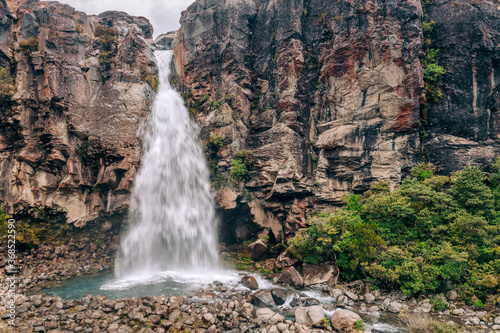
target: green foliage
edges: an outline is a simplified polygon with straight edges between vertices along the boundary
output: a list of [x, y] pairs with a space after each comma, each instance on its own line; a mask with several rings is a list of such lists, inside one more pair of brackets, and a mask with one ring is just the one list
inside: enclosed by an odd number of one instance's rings
[[112, 56], [112, 52], [108, 51], [104, 51], [106, 52], [101, 52], [98, 57], [99, 59], [99, 64], [104, 67], [109, 68], [111, 64]]
[[[387, 182], [375, 182], [363, 196], [349, 195], [342, 198], [345, 206], [332, 213], [321, 213], [308, 219], [308, 227], [299, 230], [288, 243], [288, 250], [301, 261], [312, 264], [335, 260], [345, 278], [350, 279], [367, 277], [380, 287], [398, 287], [407, 295], [444, 292], [452, 288], [458, 289], [461, 297], [470, 304], [480, 301], [491, 305], [500, 304], [500, 158], [490, 169], [490, 174], [486, 175], [477, 167], [469, 166], [449, 177], [435, 175], [435, 167], [427, 163], [420, 164], [411, 171], [411, 176], [392, 192]], [[433, 304], [437, 310], [447, 306], [437, 298]]]
[[13, 96], [15, 91], [15, 87], [14, 78], [12, 77], [8, 68], [0, 68], [0, 103], [6, 103], [4, 102], [10, 101], [11, 97]]
[[214, 134], [212, 134], [209, 139], [208, 141], [210, 147], [217, 150], [223, 146], [224, 137], [220, 135]]
[[237, 159], [241, 159], [246, 166], [247, 168], [252, 166], [255, 162], [255, 159], [252, 150], [242, 150], [235, 153], [235, 158]]
[[241, 159], [235, 159], [231, 161], [230, 175], [232, 179], [239, 180], [243, 180], [247, 174], [248, 170], [246, 166]]
[[[30, 215], [30, 219], [24, 218], [16, 219], [15, 226], [16, 248], [22, 250], [31, 249], [47, 242], [61, 244], [68, 240], [74, 227], [66, 223], [66, 221], [63, 215], [47, 211], [44, 207], [39, 208], [34, 208]], [[4, 213], [0, 206], [0, 240], [3, 244], [7, 244], [8, 228], [8, 222], [9, 216]]]
[[433, 308], [434, 311], [438, 311], [441, 312], [446, 310], [450, 308], [448, 303], [442, 294], [441, 295], [434, 297], [430, 299], [430, 303], [432, 304]]
[[430, 103], [437, 103], [442, 98], [443, 94], [441, 88], [441, 80], [446, 71], [443, 67], [438, 64], [438, 59], [439, 49], [432, 48], [435, 22], [430, 20], [430, 18], [427, 12], [427, 8], [431, 0], [422, 0], [422, 7], [424, 12], [422, 26], [424, 38], [423, 51], [424, 85], [424, 89], [421, 95], [421, 103], [423, 107], [423, 117], [425, 120]]
[[354, 323], [354, 327], [358, 330], [363, 331], [365, 331], [365, 326], [363, 320], [359, 320]]

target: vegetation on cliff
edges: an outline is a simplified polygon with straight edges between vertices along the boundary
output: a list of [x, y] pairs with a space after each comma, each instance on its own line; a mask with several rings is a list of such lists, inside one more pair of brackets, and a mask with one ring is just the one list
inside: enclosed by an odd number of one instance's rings
[[290, 253], [304, 262], [313, 264], [328, 260], [335, 260], [345, 278], [349, 280], [361, 278], [370, 280], [373, 285], [380, 287], [399, 287], [405, 294], [410, 295], [428, 292], [437, 293], [456, 287], [463, 299], [476, 306], [500, 304], [500, 157], [491, 168], [491, 173], [485, 174], [477, 166], [469, 166], [449, 177], [434, 175], [435, 169], [431, 164], [422, 163], [413, 169], [411, 175], [395, 191], [391, 191], [388, 184], [384, 182], [373, 183], [370, 190], [362, 196], [354, 195], [344, 196], [345, 206], [332, 213], [321, 213], [308, 219], [308, 227], [300, 230], [288, 244]]
[[442, 98], [443, 94], [441, 88], [442, 84], [441, 79], [446, 72], [444, 68], [438, 64], [438, 55], [440, 50], [433, 48], [434, 39], [433, 38], [435, 22], [430, 20], [428, 10], [428, 8], [432, 0], [422, 0], [423, 17], [422, 28], [424, 38], [423, 49], [424, 86], [424, 88], [421, 94], [421, 103], [423, 110], [422, 114], [424, 122], [426, 119], [428, 110], [430, 103], [437, 103]]

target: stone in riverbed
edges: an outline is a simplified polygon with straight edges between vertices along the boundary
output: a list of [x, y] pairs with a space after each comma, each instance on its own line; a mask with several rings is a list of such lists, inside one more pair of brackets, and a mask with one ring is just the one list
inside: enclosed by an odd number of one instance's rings
[[255, 277], [246, 275], [241, 280], [242, 285], [252, 290], [255, 290], [259, 288], [258, 282], [256, 281]]
[[252, 294], [252, 302], [255, 306], [260, 308], [267, 307], [275, 307], [277, 303], [275, 303], [271, 293], [269, 289], [264, 289], [256, 292]]
[[276, 305], [283, 305], [286, 301], [287, 296], [285, 291], [281, 289], [275, 288], [271, 290], [271, 293]]
[[319, 306], [312, 306], [308, 307], [297, 307], [295, 310], [295, 320], [298, 324], [310, 326], [319, 326], [323, 323], [323, 319], [325, 318], [324, 310]]
[[278, 278], [278, 282], [287, 284], [294, 287], [303, 287], [304, 283], [302, 278], [295, 268], [293, 267], [290, 267], [283, 269], [281, 273]]
[[353, 312], [349, 310], [342, 309], [340, 310], [336, 310], [332, 315], [330, 319], [331, 324], [337, 331], [342, 332], [349, 332], [355, 329], [355, 322], [362, 320], [360, 316]]
[[399, 313], [401, 310], [403, 306], [401, 303], [395, 301], [390, 303], [389, 304], [387, 310], [394, 313]]
[[368, 293], [364, 295], [364, 300], [367, 304], [371, 304], [374, 303], [375, 299], [375, 295], [374, 297], [373, 295]]
[[354, 301], [356, 301], [360, 298], [357, 295], [352, 292], [348, 291], [345, 292], [345, 293], [347, 297]]

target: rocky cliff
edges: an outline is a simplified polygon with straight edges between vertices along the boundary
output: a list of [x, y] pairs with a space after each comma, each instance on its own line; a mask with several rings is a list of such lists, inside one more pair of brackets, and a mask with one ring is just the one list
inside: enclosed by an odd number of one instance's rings
[[148, 43], [152, 36], [152, 27], [145, 18], [133, 17], [121, 12], [106, 12], [98, 16], [89, 16], [66, 5], [55, 2], [40, 2], [36, 0], [4, 2], [0, 7], [0, 78], [2, 84], [0, 114], [0, 199], [6, 212], [19, 214], [42, 209], [50, 214], [64, 214], [69, 222], [79, 226], [98, 217], [126, 211], [133, 179], [140, 160], [139, 126], [147, 114], [156, 81], [155, 66]]
[[[300, 1], [208, 1], [197, 1], [183, 13], [175, 45], [176, 67], [182, 91], [205, 132], [206, 139], [216, 136], [223, 137], [223, 145], [212, 159], [214, 175], [221, 187], [219, 197], [225, 220], [233, 224], [234, 237], [243, 239], [248, 225], [240, 210], [246, 210], [257, 225], [271, 228], [274, 239], [279, 240], [305, 223], [305, 211], [312, 206], [317, 209], [339, 203], [343, 193], [365, 191], [373, 180], [382, 179], [394, 184], [399, 183], [407, 170], [417, 161], [420, 150], [419, 121], [419, 97], [423, 82], [423, 72], [420, 60], [422, 40], [421, 25], [421, 6], [419, 1], [328, 1], [324, 0]], [[253, 151], [254, 162], [249, 168], [248, 178], [242, 183], [220, 180], [230, 169], [230, 162], [238, 151]]]
[[[497, 80], [500, 12], [497, 1], [425, 1], [427, 13], [434, 22], [433, 47], [440, 49], [439, 62], [447, 70], [442, 83], [443, 99], [431, 106], [421, 118], [420, 95], [424, 86], [422, 12], [422, 1], [414, 0], [292, 0], [288, 1], [266, 0], [197, 0], [182, 14], [181, 27], [174, 42], [177, 83], [194, 118], [198, 120], [203, 130], [227, 241], [242, 240], [264, 228], [278, 242], [304, 224], [306, 212], [339, 204], [344, 193], [361, 193], [375, 180], [388, 180], [393, 186], [399, 183], [411, 167], [425, 156], [438, 165], [441, 173], [449, 173], [469, 162], [486, 164], [499, 154], [497, 114], [499, 93]], [[231, 169], [238, 166], [241, 159], [249, 172], [238, 180], [231, 176]]]
[[464, 0], [458, 1], [432, 0], [428, 8], [430, 20], [435, 22], [433, 33], [434, 47], [439, 49], [440, 63], [447, 71], [443, 78], [443, 92], [444, 96], [440, 102], [430, 106], [424, 125], [425, 134], [423, 150], [428, 159], [437, 165], [441, 173], [449, 173], [470, 164], [488, 165], [500, 153], [500, 1], [474, 1]]

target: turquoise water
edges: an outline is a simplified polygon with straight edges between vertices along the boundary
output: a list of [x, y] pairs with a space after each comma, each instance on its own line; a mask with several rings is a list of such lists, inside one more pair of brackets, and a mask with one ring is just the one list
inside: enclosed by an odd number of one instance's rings
[[64, 281], [51, 284], [49, 287], [41, 289], [39, 293], [49, 296], [59, 296], [65, 300], [72, 299], [82, 299], [86, 294], [106, 296], [109, 299], [114, 299], [136, 297], [162, 295], [168, 296], [183, 295], [187, 293], [191, 289], [189, 285], [177, 282], [170, 277], [161, 282], [149, 284], [132, 286], [128, 289], [102, 289], [102, 287], [115, 281], [113, 273], [107, 273], [96, 275], [88, 275], [75, 278]]
[[[196, 290], [209, 288], [209, 284], [219, 280], [225, 287], [246, 290], [239, 282], [243, 273], [232, 271], [221, 271], [217, 274], [208, 274], [204, 273], [194, 274], [190, 272], [181, 273], [177, 272], [164, 272], [151, 277], [138, 276], [124, 280], [117, 280], [111, 272], [96, 274], [91, 274], [56, 283], [52, 283], [45, 288], [35, 292], [50, 296], [58, 296], [66, 300], [71, 299], [81, 299], [87, 294], [105, 296], [109, 299], [113, 299], [148, 296], [185, 296]], [[373, 322], [364, 314], [358, 312], [365, 321], [366, 329], [379, 333], [400, 333], [407, 332], [396, 315], [391, 313], [382, 313], [379, 322]], [[321, 302], [328, 317], [333, 313], [332, 302], [330, 297], [314, 291], [305, 292], [307, 296], [315, 298]], [[257, 280], [262, 289], [276, 288], [268, 281], [263, 279], [257, 275], [253, 275]], [[290, 290], [286, 305], [297, 291]], [[293, 316], [288, 319], [293, 320]]]

